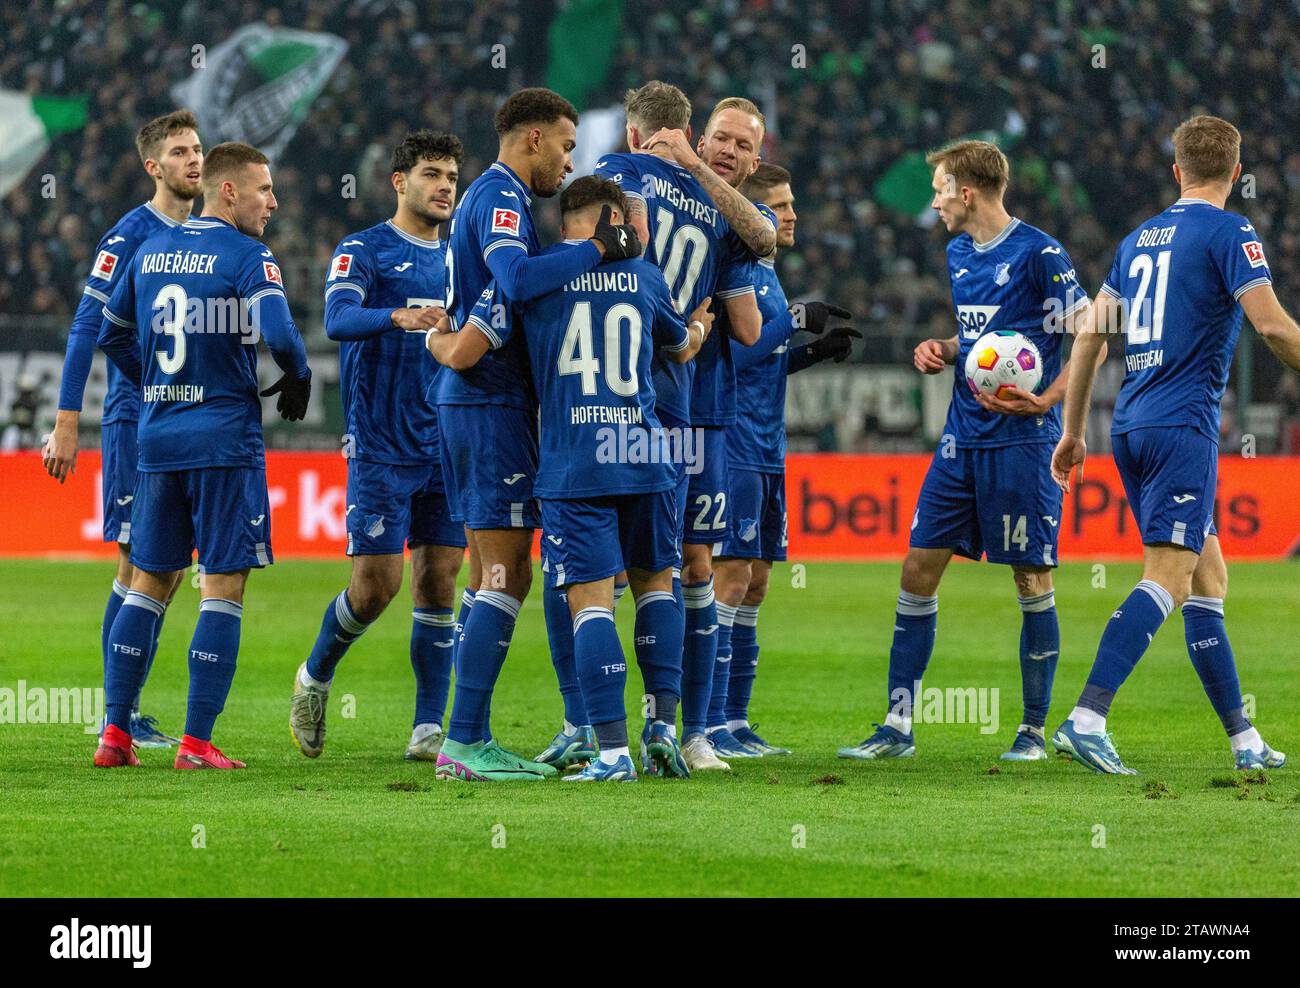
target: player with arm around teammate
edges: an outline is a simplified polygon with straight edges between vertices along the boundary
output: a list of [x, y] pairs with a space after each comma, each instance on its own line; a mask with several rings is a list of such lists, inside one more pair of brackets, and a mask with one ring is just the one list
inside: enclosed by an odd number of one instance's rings
[[[470, 550], [469, 586], [462, 599], [455, 655], [455, 697], [444, 749], [439, 754], [438, 778], [478, 781], [537, 780], [557, 774], [554, 768], [521, 758], [495, 742], [490, 725], [490, 698], [507, 653], [519, 609], [532, 584], [531, 542], [538, 518], [532, 487], [537, 468], [536, 403], [521, 334], [465, 369], [437, 373], [435, 379], [444, 481], [453, 518], [464, 523]], [[533, 196], [553, 197], [571, 168], [578, 112], [550, 89], [525, 89], [509, 96], [494, 117], [499, 141], [498, 160], [470, 185], [452, 217], [449, 238], [447, 311], [453, 332], [481, 332], [468, 318], [491, 282], [510, 300], [523, 302], [550, 292], [603, 262], [639, 255], [641, 246], [631, 226], [598, 224], [591, 237], [572, 251], [542, 255], [531, 213]]]
[[1213, 521], [1217, 474], [1220, 407], [1244, 313], [1275, 354], [1293, 370], [1300, 370], [1300, 328], [1278, 303], [1260, 237], [1248, 220], [1224, 207], [1241, 172], [1239, 131], [1220, 117], [1196, 116], [1175, 129], [1173, 173], [1181, 198], [1126, 236], [1074, 346], [1083, 355], [1069, 383], [1063, 433], [1052, 459], [1052, 474], [1064, 490], [1086, 455], [1084, 432], [1095, 370], [1089, 354], [1105, 359], [1105, 333], [1123, 325], [1125, 374], [1112, 419], [1112, 451], [1145, 548], [1142, 579], [1113, 613], [1100, 639], [1096, 658], [1078, 702], [1051, 739], [1055, 748], [1100, 774], [1137, 774], [1123, 763], [1107, 731], [1107, 716], [1115, 695], [1175, 606], [1182, 609], [1188, 655], [1228, 736], [1237, 769], [1280, 768], [1287, 756], [1270, 748], [1246, 716], [1235, 663], [1223, 618], [1228, 574]]

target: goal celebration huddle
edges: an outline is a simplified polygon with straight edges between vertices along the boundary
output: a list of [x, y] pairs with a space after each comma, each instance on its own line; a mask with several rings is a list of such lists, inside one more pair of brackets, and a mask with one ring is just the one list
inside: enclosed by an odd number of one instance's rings
[[[775, 726], [759, 734], [748, 713], [759, 680], [762, 606], [775, 564], [787, 560], [785, 377], [852, 352], [854, 315], [831, 300], [788, 300], [780, 281], [781, 251], [795, 245], [797, 175], [761, 159], [766, 123], [756, 103], [739, 96], [718, 101], [696, 136], [687, 94], [658, 80], [626, 93], [626, 151], [599, 158], [591, 175], [572, 176], [579, 113], [550, 89], [520, 89], [496, 109], [497, 161], [466, 184], [456, 135], [415, 129], [391, 150], [392, 214], [338, 242], [325, 281], [324, 331], [339, 347], [347, 467], [346, 550], [352, 569], [318, 614], [302, 614], [301, 650], [283, 669], [291, 741], [308, 759], [326, 756], [330, 689], [347, 680], [350, 650], [397, 597], [410, 559], [413, 718], [403, 755], [456, 782], [626, 781], [728, 771], [735, 760], [782, 757], [778, 696], [765, 698]], [[1131, 774], [1106, 729], [1109, 707], [1166, 619], [1181, 607], [1188, 654], [1240, 769], [1284, 766], [1247, 716], [1224, 615], [1228, 573], [1214, 525], [1220, 407], [1244, 313], [1280, 361], [1300, 371], [1300, 330], [1275, 297], [1264, 247], [1248, 218], [1224, 208], [1241, 171], [1239, 133], [1227, 120], [1197, 115], [1172, 134], [1178, 201], [1160, 204], [1116, 249], [1110, 273], [1094, 295], [1079, 282], [1066, 245], [1007, 211], [1008, 159], [993, 143], [960, 139], [929, 154], [935, 212], [947, 232], [954, 333], [916, 346], [914, 368], [925, 375], [957, 367], [947, 420], [915, 507], [886, 663], [847, 690], [882, 700], [881, 724], [838, 757], [876, 760], [918, 756], [912, 709], [934, 649], [941, 577], [953, 555], [1009, 566], [1022, 620], [1018, 645], [1024, 712], [1002, 758], [1046, 761], [1050, 748], [1101, 774]], [[177, 746], [176, 769], [245, 767], [212, 743], [235, 677], [248, 572], [274, 562], [255, 344], [263, 341], [282, 376], [262, 392], [290, 422], [305, 416], [313, 378], [276, 259], [260, 240], [278, 205], [271, 161], [247, 143], [202, 144], [196, 116], [182, 109], [145, 124], [136, 145], [156, 193], [104, 233], [68, 338], [56, 426], [44, 449], [44, 468], [62, 482], [75, 462], [82, 397], [96, 345], [111, 361], [102, 432], [104, 539], [120, 548], [102, 625], [106, 717], [93, 764], [138, 767], [137, 748]], [[1142, 578], [1111, 615], [1073, 709], [1054, 731], [1047, 724], [1061, 642], [1053, 582], [1064, 503], [1075, 469], [1084, 469], [1090, 392], [1110, 335], [1123, 333], [1124, 380], [1111, 424], [1113, 452], [1145, 552]], [[528, 595], [540, 596], [557, 687], [554, 737], [521, 754], [503, 746], [493, 732], [493, 695]], [[201, 604], [187, 654], [190, 682], [183, 736], [167, 736], [140, 703], [176, 587], [197, 553]], [[561, 241], [543, 245], [533, 215], [538, 200], [558, 199]], [[865, 656], [885, 656], [887, 628], [844, 627]], [[636, 610], [632, 642], [621, 642], [613, 617], [617, 606]], [[641, 708], [626, 708], [627, 676], [640, 674]], [[532, 586], [538, 531], [541, 587]]]

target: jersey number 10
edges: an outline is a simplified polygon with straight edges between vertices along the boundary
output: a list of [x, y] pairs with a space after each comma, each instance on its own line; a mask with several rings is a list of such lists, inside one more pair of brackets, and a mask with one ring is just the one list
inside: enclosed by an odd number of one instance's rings
[[[683, 224], [673, 233], [675, 215], [667, 208], [659, 207], [656, 216], [655, 248], [657, 261], [671, 290], [673, 286], [678, 285], [673, 299], [680, 314], [687, 314], [691, 297], [700, 276], [708, 248], [707, 240], [703, 231], [693, 224]], [[689, 261], [685, 258], [689, 247]]]

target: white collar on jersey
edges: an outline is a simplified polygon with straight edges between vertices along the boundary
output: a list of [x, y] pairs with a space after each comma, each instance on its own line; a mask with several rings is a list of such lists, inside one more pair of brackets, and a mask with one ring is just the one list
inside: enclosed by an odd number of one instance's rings
[[233, 227], [228, 224], [216, 219], [199, 217], [192, 217], [183, 224], [186, 228], [201, 229], [209, 229], [227, 226], [233, 229]]
[[775, 258], [771, 256], [758, 258], [758, 265], [774, 270], [775, 265]]
[[978, 243], [974, 242], [972, 237], [973, 248], [979, 252], [985, 252], [995, 247], [1004, 241], [1016, 227], [1020, 225], [1021, 221], [1017, 218], [1013, 217], [1003, 229], [992, 239], [984, 243]]
[[496, 161], [490, 167], [491, 170], [495, 170], [507, 176], [516, 187], [527, 204], [531, 205], [531, 196], [529, 191], [511, 169], [500, 161]]
[[178, 222], [160, 210], [150, 201], [146, 201], [144, 206], [153, 213], [156, 217], [169, 226], [178, 226]]
[[385, 221], [386, 225], [390, 227], [394, 232], [402, 238], [418, 246], [429, 248], [438, 248], [442, 243], [439, 239], [431, 240], [417, 237], [404, 231], [398, 227], [390, 219]]
[[569, 245], [576, 245], [581, 244], [587, 242], [583, 239], [565, 239], [562, 243]]
[[1176, 205], [1184, 205], [1197, 203], [1211, 206], [1213, 208], [1218, 208], [1208, 201], [1198, 197], [1182, 197], [1173, 204]]

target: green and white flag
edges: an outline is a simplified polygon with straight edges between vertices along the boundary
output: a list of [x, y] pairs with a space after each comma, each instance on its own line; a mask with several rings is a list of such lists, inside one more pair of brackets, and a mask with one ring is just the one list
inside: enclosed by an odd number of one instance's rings
[[63, 97], [37, 96], [0, 88], [0, 197], [5, 196], [23, 180], [31, 169], [44, 155], [55, 136], [80, 129], [86, 125], [88, 114], [88, 101], [86, 96]]
[[203, 61], [186, 80], [171, 88], [176, 104], [191, 107], [198, 117], [204, 145], [210, 147], [225, 140], [238, 140], [254, 145], [274, 160], [285, 147], [348, 49], [344, 39], [325, 33], [271, 27], [261, 22], [244, 26], [203, 56]]

